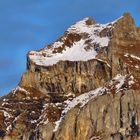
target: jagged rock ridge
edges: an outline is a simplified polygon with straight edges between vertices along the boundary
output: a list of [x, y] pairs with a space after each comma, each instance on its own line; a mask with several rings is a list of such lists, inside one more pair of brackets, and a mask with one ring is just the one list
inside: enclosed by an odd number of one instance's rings
[[5, 96], [0, 98], [0, 139], [5, 140], [124, 140], [131, 140], [129, 139], [138, 140], [140, 137], [140, 132], [139, 128], [140, 122], [139, 118], [140, 114], [140, 94], [139, 96], [140, 87], [140, 31], [138, 27], [136, 27], [133, 19], [129, 13], [125, 13], [122, 17], [113, 22], [105, 24], [97, 24], [92, 18], [86, 18], [72, 26], [57, 41], [41, 50], [29, 52], [27, 58], [27, 71], [23, 75], [18, 87]]

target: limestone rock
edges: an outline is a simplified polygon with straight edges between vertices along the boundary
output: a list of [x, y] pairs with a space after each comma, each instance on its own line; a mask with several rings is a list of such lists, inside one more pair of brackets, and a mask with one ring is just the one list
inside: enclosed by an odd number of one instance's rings
[[140, 57], [140, 28], [135, 26], [134, 20], [129, 13], [125, 13], [122, 17], [113, 22], [106, 24], [99, 24], [90, 18], [86, 18], [73, 25], [55, 42], [38, 51], [32, 51], [27, 54], [27, 70], [23, 75], [18, 87], [14, 89], [7, 95], [0, 98], [0, 140], [139, 140], [140, 138]]

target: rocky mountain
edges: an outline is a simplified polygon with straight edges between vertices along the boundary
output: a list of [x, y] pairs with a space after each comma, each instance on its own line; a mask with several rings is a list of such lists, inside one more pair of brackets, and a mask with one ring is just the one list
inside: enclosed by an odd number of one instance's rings
[[27, 71], [23, 75], [18, 87], [14, 89], [7, 95], [0, 98], [0, 140], [139, 140], [140, 138], [140, 28], [135, 26], [134, 20], [129, 13], [124, 13], [123, 16], [113, 22], [105, 24], [99, 24], [90, 18], [86, 18], [73, 25], [55, 42], [38, 51], [32, 51], [27, 54]]

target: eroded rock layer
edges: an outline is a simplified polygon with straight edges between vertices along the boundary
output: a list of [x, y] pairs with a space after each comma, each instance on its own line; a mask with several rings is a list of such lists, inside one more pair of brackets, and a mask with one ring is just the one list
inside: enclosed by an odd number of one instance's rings
[[23, 75], [18, 87], [13, 90], [7, 95], [0, 98], [0, 140], [136, 140], [140, 139], [140, 67], [140, 29], [136, 27], [133, 19], [129, 13], [125, 13], [122, 17], [113, 22], [105, 24], [97, 24], [92, 18], [86, 18], [70, 27], [56, 42], [38, 51], [32, 51], [28, 53], [27, 60], [27, 71]]

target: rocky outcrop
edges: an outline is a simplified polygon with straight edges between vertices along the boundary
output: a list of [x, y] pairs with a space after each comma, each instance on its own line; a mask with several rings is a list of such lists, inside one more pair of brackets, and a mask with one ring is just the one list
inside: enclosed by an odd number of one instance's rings
[[74, 139], [79, 140], [89, 140], [95, 137], [98, 137], [98, 139], [109, 140], [118, 140], [125, 139], [138, 138], [139, 134], [139, 123], [140, 125], [139, 118], [140, 108], [139, 101], [140, 99], [139, 92], [132, 90], [128, 90], [130, 91], [125, 91], [121, 93], [120, 93], [114, 97], [111, 95], [104, 95], [99, 98], [91, 100], [86, 106], [79, 111], [79, 109], [77, 108], [72, 109], [66, 116], [64, 121], [61, 126], [56, 135], [56, 139], [59, 140], [66, 140], [64, 139], [70, 140]]
[[98, 24], [90, 18], [87, 18], [77, 23], [69, 28], [62, 37], [52, 44], [39, 51], [33, 51], [28, 53], [27, 60], [27, 71], [23, 75], [18, 87], [13, 90], [7, 95], [0, 98], [0, 140], [136, 140], [140, 139], [140, 102], [140, 72], [140, 32], [138, 27], [136, 27], [133, 19], [129, 13], [125, 13], [122, 17], [111, 23], [105, 24]]
[[112, 56], [112, 63], [113, 61], [112, 68], [113, 74], [111, 75], [115, 76], [117, 73], [126, 74], [133, 72], [134, 69], [131, 69], [129, 65], [127, 65], [125, 61], [124, 56], [127, 53], [132, 53], [137, 56], [139, 56], [140, 46], [140, 38], [138, 37], [138, 33], [135, 26], [133, 18], [131, 17], [129, 13], [125, 13], [123, 18], [120, 19], [116, 24], [116, 28], [114, 30], [112, 42], [112, 48], [111, 46]]
[[23, 76], [20, 85], [24, 87], [28, 86], [33, 87], [33, 86], [41, 91], [50, 94], [54, 94], [52, 93], [59, 94], [66, 94], [70, 92], [75, 93], [73, 94], [78, 94], [86, 92], [96, 88], [102, 85], [111, 79], [111, 74], [110, 67], [104, 62], [97, 60], [90, 60], [86, 62], [78, 62], [62, 61], [52, 66], [46, 67], [42, 67], [40, 68], [40, 72], [36, 70], [39, 66], [34, 67], [36, 72], [35, 72], [28, 70]]

